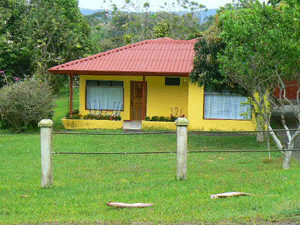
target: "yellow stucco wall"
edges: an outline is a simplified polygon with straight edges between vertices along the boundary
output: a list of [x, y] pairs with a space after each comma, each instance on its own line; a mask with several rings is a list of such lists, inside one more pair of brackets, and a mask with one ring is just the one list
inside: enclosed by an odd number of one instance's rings
[[62, 119], [62, 122], [66, 130], [67, 129], [71, 130], [78, 129], [121, 129], [123, 126], [123, 121], [119, 121], [101, 120], [90, 120], [72, 119]]
[[165, 77], [160, 77], [154, 76], [156, 77], [146, 77], [148, 87], [147, 112], [147, 116], [161, 116], [170, 117], [172, 112], [171, 107], [181, 107], [183, 114], [187, 115], [188, 111], [187, 101], [188, 95], [188, 91], [187, 78], [181, 78], [181, 86], [165, 86]]
[[[146, 77], [147, 87], [147, 116], [163, 116], [170, 117], [171, 113], [171, 107], [182, 107], [182, 113], [187, 115], [188, 111], [187, 103], [188, 91], [187, 78], [182, 78], [182, 86], [165, 86], [165, 78], [156, 76], [154, 77]], [[120, 113], [122, 120], [130, 120], [130, 81], [142, 81], [144, 77], [140, 76], [104, 76], [87, 75], [83, 76], [80, 76], [80, 114], [85, 115], [89, 113], [89, 111], [85, 109], [85, 105], [86, 87], [85, 89], [86, 80], [113, 80], [124, 81], [124, 111]]]
[[228, 131], [232, 131], [236, 130], [238, 131], [242, 130], [247, 131], [251, 131], [255, 130], [255, 125], [254, 121], [250, 120], [232, 120], [210, 119], [204, 119], [204, 88], [194, 84], [189, 83], [188, 112], [189, 127], [187, 128], [190, 130], [203, 130], [207, 131], [212, 130]]
[[[171, 107], [182, 107], [182, 113], [186, 115], [189, 121], [188, 130], [205, 130], [207, 131], [212, 130], [255, 130], [255, 123], [250, 120], [224, 120], [204, 119], [204, 89], [194, 84], [189, 83], [187, 78], [182, 78], [181, 86], [165, 86], [165, 78], [157, 76], [152, 76], [146, 77], [147, 85], [147, 116], [164, 116], [169, 117], [171, 114]], [[83, 115], [89, 114], [89, 110], [85, 110], [85, 105], [86, 87], [85, 89], [86, 80], [113, 80], [124, 81], [124, 111], [120, 113], [122, 120], [130, 120], [130, 81], [143, 81], [143, 76], [104, 76], [86, 75], [84, 76], [80, 76], [80, 113]], [[149, 126], [153, 127], [155, 123], [143, 124], [144, 127]]]
[[89, 111], [85, 109], [85, 103], [86, 89], [85, 84], [86, 86], [86, 80], [111, 80], [124, 81], [124, 112], [123, 110], [120, 114], [122, 120], [129, 120], [130, 118], [130, 81], [142, 81], [144, 77], [135, 76], [137, 77], [129, 76], [100, 76], [90, 75], [86, 75], [84, 76], [80, 76], [80, 114], [85, 115], [89, 113]]

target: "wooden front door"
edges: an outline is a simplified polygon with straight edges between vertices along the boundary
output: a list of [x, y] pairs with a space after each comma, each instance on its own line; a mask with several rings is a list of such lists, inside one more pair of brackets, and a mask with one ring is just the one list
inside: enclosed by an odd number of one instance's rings
[[146, 115], [146, 111], [147, 87], [147, 83], [142, 81], [131, 81], [131, 95], [130, 118], [132, 120], [144, 120]]

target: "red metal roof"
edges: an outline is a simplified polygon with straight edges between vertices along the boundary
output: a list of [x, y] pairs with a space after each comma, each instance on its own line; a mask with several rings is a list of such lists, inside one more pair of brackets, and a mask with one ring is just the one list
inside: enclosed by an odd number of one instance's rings
[[194, 48], [194, 44], [197, 40], [196, 39], [190, 40], [174, 40], [170, 38], [160, 38], [158, 39], [148, 40], [125, 46], [88, 57], [73, 61], [50, 68], [48, 71], [52, 73], [63, 74], [71, 74], [69, 73], [86, 75], [90, 74], [97, 75], [107, 74], [108, 75], [141, 75], [188, 76], [193, 67], [193, 60], [195, 55]]

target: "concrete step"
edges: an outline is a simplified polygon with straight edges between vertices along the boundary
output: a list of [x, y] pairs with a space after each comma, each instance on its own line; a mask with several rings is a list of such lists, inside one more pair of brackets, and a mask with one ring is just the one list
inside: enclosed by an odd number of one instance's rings
[[142, 121], [123, 121], [123, 130], [130, 131], [141, 131], [142, 129]]

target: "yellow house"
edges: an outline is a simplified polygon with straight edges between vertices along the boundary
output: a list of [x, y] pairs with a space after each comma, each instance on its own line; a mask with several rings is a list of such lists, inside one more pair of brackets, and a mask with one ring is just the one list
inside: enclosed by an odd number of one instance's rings
[[[66, 74], [70, 76], [70, 87], [73, 87], [73, 75], [80, 75], [80, 103], [79, 114], [84, 115], [95, 114], [100, 115], [116, 113], [121, 117], [121, 121], [109, 121], [90, 119], [63, 119], [64, 125], [69, 129], [92, 129], [96, 128], [109, 129], [118, 129], [132, 124], [144, 128], [175, 129], [174, 122], [148, 121], [154, 117], [171, 117], [186, 116], [189, 121], [188, 130], [255, 130], [255, 126], [252, 120], [241, 115], [249, 110], [249, 106], [243, 106], [239, 103], [247, 101], [245, 97], [226, 94], [204, 92], [204, 88], [191, 83], [188, 76], [193, 67], [193, 60], [195, 55], [194, 46], [196, 40], [175, 40], [167, 38], [152, 39], [125, 46], [88, 57], [53, 67], [48, 71], [57, 74]], [[73, 111], [72, 88], [70, 88], [70, 112]]]

